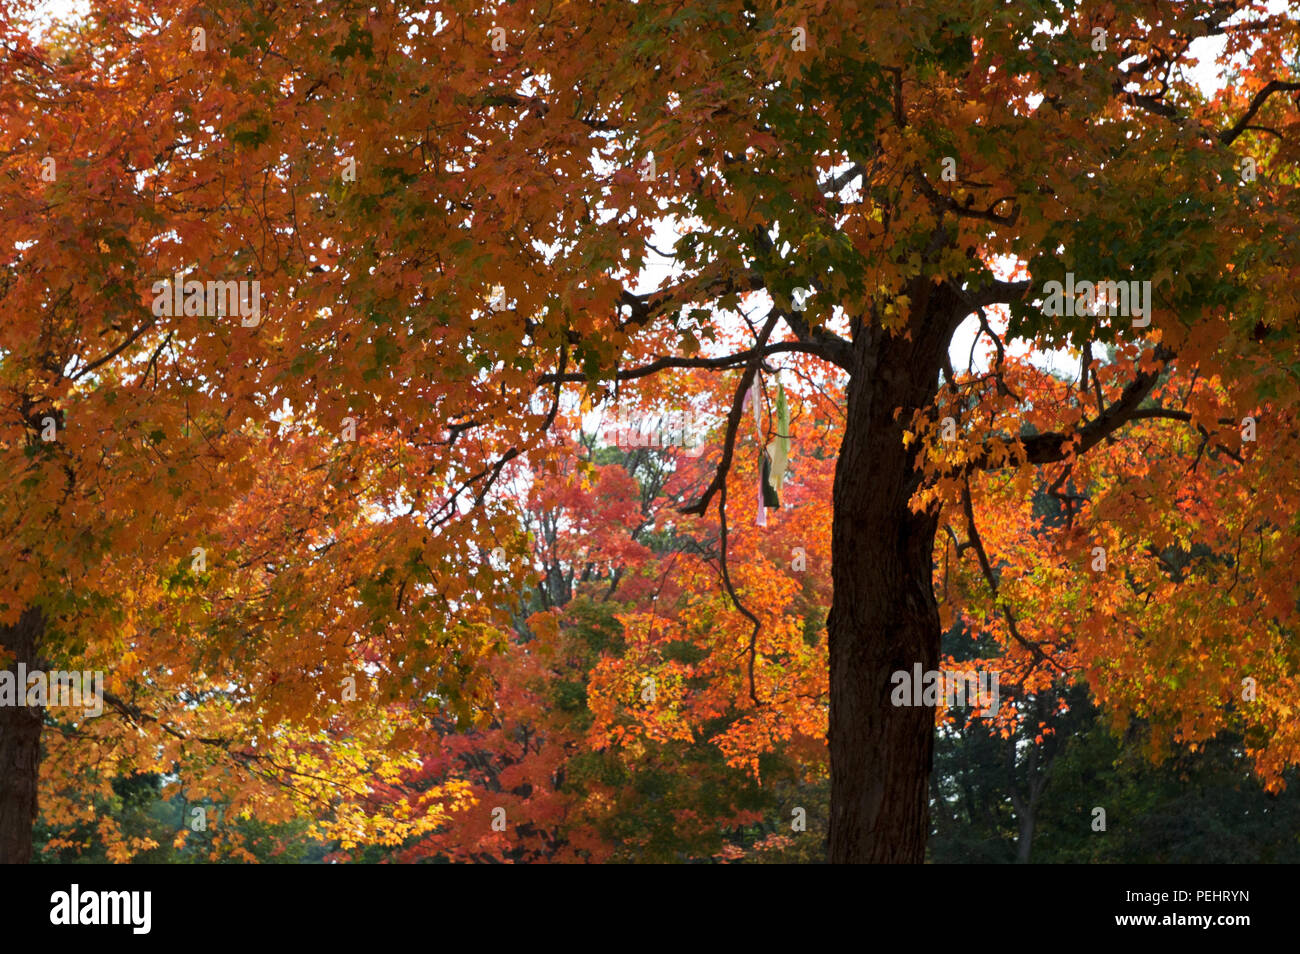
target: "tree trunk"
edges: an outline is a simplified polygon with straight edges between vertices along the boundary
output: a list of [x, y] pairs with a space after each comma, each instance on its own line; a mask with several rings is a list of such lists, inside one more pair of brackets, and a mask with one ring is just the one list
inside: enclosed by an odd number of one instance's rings
[[[44, 710], [42, 706], [4, 705], [0, 707], [0, 864], [23, 864], [31, 862], [33, 827], [37, 814], [37, 796], [40, 744]], [[38, 642], [44, 626], [43, 616], [37, 608], [24, 611], [17, 623], [11, 626], [0, 626], [0, 654], [14, 657], [8, 667], [16, 672], [18, 663], [23, 663], [29, 671], [38, 669]], [[25, 702], [26, 686], [15, 684], [17, 702]]]
[[945, 351], [960, 314], [953, 302], [935, 299], [915, 302], [910, 340], [864, 325], [855, 336], [845, 432], [838, 459], [833, 491], [832, 558], [833, 598], [829, 619], [831, 812], [828, 859], [833, 863], [922, 863], [928, 834], [928, 789], [934, 749], [934, 711], [931, 707], [891, 705], [891, 674], [901, 670], [910, 675], [918, 662], [924, 672], [939, 668], [940, 621], [933, 589], [933, 551], [937, 514], [912, 514], [908, 503], [919, 482], [912, 449], [904, 450], [902, 436], [915, 410], [933, 401]]
[[1028, 864], [1030, 860], [1033, 836], [1035, 827], [1035, 819], [1033, 813], [1027, 813], [1018, 820], [1017, 856], [1015, 861], [1019, 864]]

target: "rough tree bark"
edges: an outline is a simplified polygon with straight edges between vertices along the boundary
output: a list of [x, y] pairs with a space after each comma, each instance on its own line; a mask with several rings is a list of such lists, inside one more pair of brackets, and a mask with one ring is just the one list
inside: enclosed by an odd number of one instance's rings
[[832, 556], [833, 599], [829, 618], [831, 810], [828, 857], [832, 863], [922, 863], [928, 832], [928, 792], [934, 745], [934, 711], [926, 707], [894, 707], [890, 701], [890, 676], [919, 662], [926, 671], [938, 668], [941, 624], [933, 588], [933, 545], [938, 523], [937, 513], [914, 514], [908, 504], [921, 479], [911, 451], [904, 451], [903, 436], [914, 411], [932, 402], [952, 333], [965, 311], [944, 289], [910, 289], [913, 303], [910, 338], [864, 323], [855, 329], [846, 423], [833, 489]]
[[[33, 829], [37, 813], [37, 795], [40, 747], [44, 710], [41, 706], [0, 706], [0, 864], [23, 864], [31, 862]], [[44, 626], [44, 617], [38, 609], [24, 610], [17, 623], [11, 626], [0, 626], [0, 651], [6, 657], [13, 656], [9, 666], [14, 669], [22, 662], [29, 670], [40, 669], [38, 660], [39, 642]], [[15, 685], [20, 700], [25, 694], [26, 686]]]

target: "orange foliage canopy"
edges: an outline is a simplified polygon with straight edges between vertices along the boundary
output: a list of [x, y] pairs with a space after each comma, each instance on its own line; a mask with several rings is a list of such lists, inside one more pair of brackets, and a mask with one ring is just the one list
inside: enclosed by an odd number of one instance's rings
[[[557, 4], [542, 22], [527, 3], [213, 8], [190, 0], [93, 2], [86, 27], [32, 40], [23, 3], [0, 1], [0, 625], [39, 608], [43, 666], [107, 672], [107, 712], [97, 719], [51, 709], [41, 776], [43, 814], [54, 825], [89, 819], [116, 774], [150, 770], [177, 778], [187, 794], [272, 820], [307, 814], [340, 846], [417, 843], [470, 856], [503, 851], [489, 823], [447, 824], [495, 806], [456, 748], [507, 752], [520, 725], [539, 735], [492, 787], [553, 789], [573, 746], [635, 761], [686, 740], [712, 745], [730, 769], [752, 773], [777, 749], [816, 773], [827, 698], [825, 645], [804, 632], [828, 604], [832, 475], [848, 373], [906, 381], [909, 367], [860, 369], [853, 342], [920, 337], [931, 291], [994, 307], [1035, 350], [1073, 346], [1086, 371], [1069, 382], [999, 348], [989, 372], [947, 373], [935, 401], [902, 425], [920, 466], [912, 506], [943, 515], [935, 555], [943, 614], [992, 639], [1013, 700], [1060, 678], [1087, 679], [1101, 702], [1191, 743], [1236, 726], [1266, 779], [1300, 759], [1296, 647], [1296, 282], [1295, 119], [1270, 76], [1294, 51], [1294, 23], [1244, 2], [1258, 29], [1215, 28], [1246, 62], [1240, 82], [1209, 98], [1178, 78], [1179, 110], [1164, 104], [1171, 54], [1153, 32], [1205, 33], [1193, 5], [1083, 4], [1042, 47], [1023, 44], [1003, 3], [977, 2], [956, 23], [947, 3], [849, 3]], [[718, 425], [702, 457], [677, 456], [666, 499], [706, 520], [642, 500], [617, 467], [588, 460], [555, 435], [588, 409], [625, 397], [655, 408], [697, 399]], [[1055, 275], [1063, 247], [1081, 267], [1144, 269], [1158, 289], [1153, 328], [1142, 338], [1090, 320], [1049, 321], [1026, 300], [1028, 278]], [[518, 647], [510, 609], [521, 581], [598, 563], [617, 573], [621, 649], [576, 660], [559, 599], [531, 620], [532, 640]], [[759, 437], [726, 421], [762, 360], [780, 367], [795, 410], [788, 507], [756, 527]], [[195, 308], [160, 314], [154, 288], [179, 273], [196, 282], [257, 282], [257, 321]], [[566, 668], [580, 670], [591, 724], [560, 720], [536, 685]], [[1093, 13], [1111, 25], [1112, 52], [1139, 58], [1122, 79], [1082, 68]], [[1125, 259], [1124, 215], [1150, 230], [1145, 260]], [[604, 818], [614, 790], [588, 786], [577, 817]], [[631, 522], [701, 542], [699, 549], [650, 545]], [[1048, 521], [1031, 500], [1045, 486], [1068, 515]], [[663, 286], [638, 294], [635, 278], [658, 262]], [[570, 835], [574, 853], [596, 858], [606, 842]], [[670, 266], [651, 250], [676, 226]], [[1243, 155], [1259, 168], [1249, 189], [1238, 181]], [[537, 815], [552, 821], [572, 799], [558, 797]], [[943, 158], [958, 157], [960, 180], [942, 178]], [[555, 533], [526, 533], [544, 514]]]

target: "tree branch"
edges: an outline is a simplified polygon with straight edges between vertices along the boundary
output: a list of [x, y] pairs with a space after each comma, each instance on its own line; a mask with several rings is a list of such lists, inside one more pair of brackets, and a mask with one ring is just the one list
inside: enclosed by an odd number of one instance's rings
[[1248, 126], [1257, 112], [1274, 92], [1283, 91], [1300, 91], [1300, 82], [1289, 82], [1273, 80], [1267, 84], [1256, 94], [1246, 112], [1233, 126], [1219, 133], [1219, 140], [1226, 145], [1232, 144]]
[[[687, 357], [665, 356], [657, 358], [649, 364], [616, 372], [614, 380], [633, 380], [652, 375], [660, 371], [673, 368], [698, 368], [720, 370], [731, 369], [775, 354], [793, 352], [806, 352], [825, 358], [820, 347], [797, 341], [793, 342], [779, 342], [767, 345], [760, 350], [756, 348], [734, 354], [714, 357]], [[580, 371], [563, 374], [549, 373], [538, 379], [539, 386], [564, 382], [571, 383], [586, 381], [588, 376]]]
[[[695, 504], [681, 508], [682, 514], [704, 515], [712, 499], [723, 487], [733, 459], [735, 444], [744, 408], [744, 396], [751, 386], [758, 369], [758, 361], [752, 361], [744, 370], [740, 376], [728, 416], [724, 439], [722, 456], [714, 476], [709, 485]], [[754, 351], [761, 351], [780, 317], [774, 309], [761, 332]]]
[[1161, 345], [1156, 347], [1152, 357], [1161, 367], [1148, 372], [1140, 372], [1124, 389], [1120, 397], [1095, 419], [1069, 433], [1051, 432], [1020, 437], [1019, 442], [1023, 450], [1019, 455], [1013, 454], [1012, 459], [995, 461], [992, 446], [986, 443], [982, 451], [961, 468], [961, 472], [968, 473], [973, 470], [992, 470], [1024, 463], [1053, 463], [1086, 452], [1129, 421], [1143, 417], [1158, 416], [1151, 413], [1152, 409], [1139, 410], [1139, 406], [1156, 384], [1162, 370], [1174, 357], [1173, 352]]

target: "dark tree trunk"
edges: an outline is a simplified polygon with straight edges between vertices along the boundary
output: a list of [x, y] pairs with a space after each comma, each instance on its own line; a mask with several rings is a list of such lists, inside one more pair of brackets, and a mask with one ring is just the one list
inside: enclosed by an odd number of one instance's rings
[[1016, 862], [1020, 864], [1028, 864], [1030, 860], [1033, 836], [1035, 827], [1035, 820], [1033, 814], [1028, 813], [1017, 820], [1018, 824], [1017, 854]]
[[[44, 714], [43, 707], [11, 706], [0, 706], [0, 864], [23, 864], [31, 862], [33, 829], [37, 811], [37, 792], [41, 734]], [[0, 626], [0, 649], [5, 657], [14, 657], [7, 668], [15, 670], [21, 661], [30, 671], [38, 668], [38, 643], [45, 624], [41, 612], [35, 608], [24, 611], [17, 623], [11, 626]], [[25, 701], [26, 686], [15, 685], [18, 701]]]
[[914, 297], [911, 340], [863, 325], [854, 336], [855, 365], [849, 387], [846, 426], [834, 480], [832, 539], [833, 604], [829, 618], [831, 811], [828, 857], [832, 863], [922, 863], [928, 832], [928, 792], [934, 745], [934, 709], [891, 705], [891, 675], [920, 663], [923, 671], [938, 669], [940, 626], [931, 573], [937, 514], [912, 514], [908, 503], [918, 484], [913, 448], [904, 451], [902, 436], [915, 410], [933, 401], [944, 356], [962, 309], [938, 292], [929, 301]]

